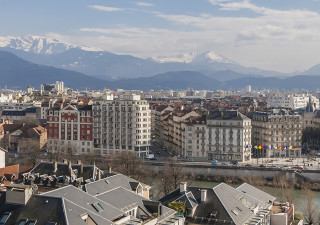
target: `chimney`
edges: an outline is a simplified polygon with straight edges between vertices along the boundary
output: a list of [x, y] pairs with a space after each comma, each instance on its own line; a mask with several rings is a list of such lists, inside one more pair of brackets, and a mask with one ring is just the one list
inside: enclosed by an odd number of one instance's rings
[[101, 180], [101, 171], [99, 170], [97, 170], [97, 180]]
[[68, 164], [68, 168], [72, 170], [72, 165], [71, 161], [68, 161], [67, 164]]
[[180, 193], [186, 192], [187, 188], [187, 182], [181, 182], [180, 185]]
[[201, 202], [205, 202], [207, 198], [207, 190], [205, 189], [201, 189]]
[[53, 172], [56, 172], [57, 170], [57, 161], [54, 161], [53, 164]]
[[83, 164], [81, 162], [80, 167], [80, 174], [84, 173], [83, 172]]
[[80, 165], [80, 171], [77, 173], [82, 174], [83, 172], [83, 165], [81, 161], [82, 160], [77, 160], [77, 164]]
[[6, 186], [6, 203], [16, 204], [21, 205], [26, 205], [28, 201], [32, 195], [32, 189], [30, 185], [12, 184]]
[[63, 159], [63, 163], [66, 164], [67, 164], [67, 159]]
[[112, 173], [112, 169], [111, 166], [109, 166], [108, 171], [108, 173]]

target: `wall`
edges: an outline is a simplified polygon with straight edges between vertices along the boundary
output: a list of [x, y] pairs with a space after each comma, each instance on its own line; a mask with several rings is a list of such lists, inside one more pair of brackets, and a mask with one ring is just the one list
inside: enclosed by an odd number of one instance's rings
[[[296, 174], [294, 170], [283, 170], [279, 168], [265, 168], [243, 167], [217, 166], [205, 165], [197, 165], [183, 164], [182, 173], [189, 175], [211, 176], [234, 177], [239, 177], [237, 178], [246, 177], [253, 177], [270, 178], [279, 175], [285, 175], [288, 181], [300, 181], [301, 177]], [[319, 170], [311, 170], [309, 171], [301, 171], [301, 175], [310, 179], [314, 182], [320, 182]], [[153, 171], [158, 172], [162, 170], [163, 163], [149, 163], [153, 166], [151, 167]]]

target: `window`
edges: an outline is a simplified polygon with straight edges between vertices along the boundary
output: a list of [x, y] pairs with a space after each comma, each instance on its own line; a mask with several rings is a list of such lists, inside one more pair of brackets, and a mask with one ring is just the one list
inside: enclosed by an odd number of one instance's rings
[[103, 210], [103, 209], [101, 205], [99, 204], [101, 203], [93, 203], [92, 205], [94, 209], [98, 212], [104, 211]]

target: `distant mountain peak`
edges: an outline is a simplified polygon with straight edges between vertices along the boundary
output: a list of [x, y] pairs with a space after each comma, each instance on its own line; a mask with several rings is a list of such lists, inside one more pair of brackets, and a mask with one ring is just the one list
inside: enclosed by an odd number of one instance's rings
[[26, 51], [26, 52], [30, 52], [38, 54], [43, 54], [47, 55], [61, 53], [69, 50], [73, 48], [76, 48], [88, 51], [99, 51], [99, 49], [95, 49], [90, 47], [85, 47], [71, 44], [52, 38], [39, 36], [27, 35], [25, 36], [16, 37], [12, 36], [0, 36], [0, 47]]
[[195, 52], [191, 52], [182, 54], [175, 56], [163, 56], [153, 57], [152, 59], [155, 61], [162, 63], [172, 62], [185, 63], [205, 62], [218, 63], [233, 63], [233, 62], [226, 58], [217, 54], [213, 51], [209, 51], [201, 53]]

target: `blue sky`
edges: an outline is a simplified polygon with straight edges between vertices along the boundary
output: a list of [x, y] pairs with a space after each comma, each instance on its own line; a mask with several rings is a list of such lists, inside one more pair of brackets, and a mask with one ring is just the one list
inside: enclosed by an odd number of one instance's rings
[[120, 0], [0, 0], [0, 36], [12, 36], [37, 35], [51, 37], [74, 44], [89, 46], [121, 54], [130, 54], [140, 57], [172, 56], [189, 52], [196, 52], [213, 51], [243, 65], [285, 72], [291, 72], [304, 69], [320, 63], [320, 0], [169, 0], [147, 1]]

